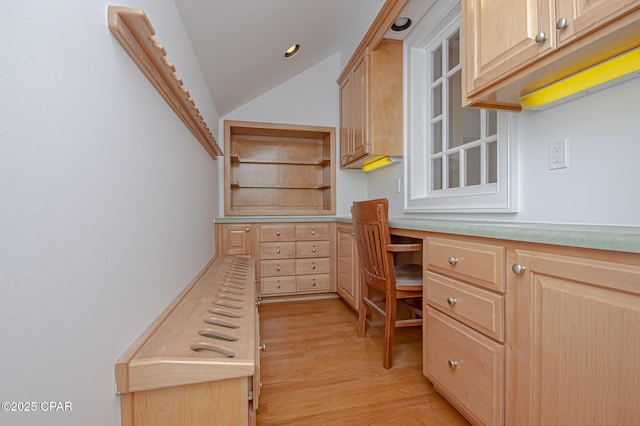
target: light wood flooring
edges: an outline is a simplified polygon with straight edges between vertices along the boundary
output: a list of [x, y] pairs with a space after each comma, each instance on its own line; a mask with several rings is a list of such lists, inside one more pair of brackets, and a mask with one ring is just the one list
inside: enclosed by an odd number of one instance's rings
[[388, 371], [382, 367], [383, 327], [368, 327], [366, 338], [357, 338], [357, 315], [340, 299], [319, 300], [261, 304], [260, 308], [261, 340], [267, 347], [261, 358], [261, 380], [263, 384], [257, 415], [258, 426], [282, 425], [469, 425], [462, 416], [437, 394], [422, 373], [421, 329], [414, 327], [397, 329], [394, 350], [394, 367]]

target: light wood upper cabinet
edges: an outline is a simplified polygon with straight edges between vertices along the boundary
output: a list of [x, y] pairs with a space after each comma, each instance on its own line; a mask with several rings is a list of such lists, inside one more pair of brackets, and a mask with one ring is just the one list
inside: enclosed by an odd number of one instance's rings
[[344, 70], [338, 80], [340, 88], [340, 136], [341, 168], [359, 168], [366, 164], [386, 156], [402, 156], [402, 41], [385, 39], [374, 49], [367, 48], [361, 56], [349, 68]]
[[639, 7], [638, 1], [632, 0], [582, 0], [564, 1], [558, 0], [556, 6], [556, 20], [554, 24], [558, 30], [558, 41], [560, 45], [575, 39], [608, 23], [635, 8]]
[[[552, 47], [551, 13], [549, 1], [493, 1], [469, 0], [462, 2], [462, 32], [465, 62], [464, 66], [465, 80], [468, 93], [474, 93], [501, 78], [522, 68], [536, 59], [550, 52]], [[539, 33], [544, 34], [544, 40], [535, 41]]]
[[515, 110], [520, 110], [520, 97], [561, 79], [640, 46], [640, 0], [537, 0], [525, 1], [497, 0], [493, 1], [465, 0], [462, 5], [463, 69], [463, 105]]
[[360, 159], [367, 154], [366, 135], [366, 106], [368, 102], [367, 77], [369, 56], [365, 52], [354, 65], [353, 69], [340, 84], [341, 112], [341, 125], [340, 129], [341, 141], [340, 149], [341, 157], [341, 166], [345, 166], [352, 162]]
[[513, 356], [508, 364], [507, 397], [507, 413], [506, 424], [529, 425], [569, 424], [582, 425], [623, 425], [640, 424], [640, 406], [637, 401], [640, 387], [640, 340], [637, 335], [640, 328], [640, 266], [616, 262], [572, 257], [532, 251], [515, 250], [515, 263], [525, 269], [518, 275], [511, 273], [513, 296], [511, 310], [514, 321]]

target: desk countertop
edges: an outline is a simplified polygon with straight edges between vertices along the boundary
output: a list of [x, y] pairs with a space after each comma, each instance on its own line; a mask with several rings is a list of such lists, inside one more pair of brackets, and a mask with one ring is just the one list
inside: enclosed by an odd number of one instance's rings
[[[493, 238], [517, 241], [559, 245], [574, 247], [589, 248], [627, 252], [640, 253], [640, 227], [624, 226], [582, 225], [509, 222], [495, 222], [398, 218], [390, 218], [389, 223], [391, 228]], [[246, 216], [242, 217], [222, 217], [214, 219], [216, 223], [262, 223], [285, 222], [326, 222], [351, 223], [351, 217], [329, 216]]]

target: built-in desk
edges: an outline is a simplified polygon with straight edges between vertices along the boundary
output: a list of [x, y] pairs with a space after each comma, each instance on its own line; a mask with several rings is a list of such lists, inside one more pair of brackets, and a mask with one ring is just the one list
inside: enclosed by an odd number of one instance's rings
[[[404, 218], [390, 218], [389, 223], [393, 236], [422, 239], [425, 283], [424, 310], [424, 373], [438, 391], [474, 424], [503, 425], [574, 424], [640, 424], [640, 405], [635, 401], [640, 384], [640, 347], [637, 336], [640, 332], [640, 227], [630, 227], [457, 221]], [[251, 229], [252, 224], [275, 222], [335, 222], [339, 252], [335, 258], [338, 294], [353, 306], [358, 298], [353, 269], [357, 262], [350, 253], [350, 217], [235, 217], [216, 219], [216, 225], [249, 224], [242, 229]]]

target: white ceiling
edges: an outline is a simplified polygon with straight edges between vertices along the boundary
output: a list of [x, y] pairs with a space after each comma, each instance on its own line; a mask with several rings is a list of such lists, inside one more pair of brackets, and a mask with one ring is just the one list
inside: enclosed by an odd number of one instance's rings
[[[218, 112], [221, 117], [330, 56], [340, 50], [341, 42], [350, 31], [350, 24], [362, 8], [374, 3], [369, 0], [174, 0], [190, 38]], [[300, 51], [292, 58], [284, 59], [283, 54], [288, 47], [296, 43], [302, 44]]]

